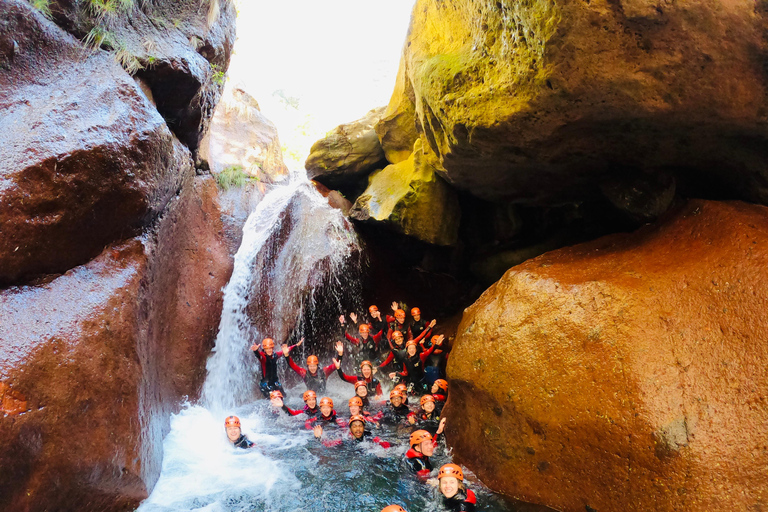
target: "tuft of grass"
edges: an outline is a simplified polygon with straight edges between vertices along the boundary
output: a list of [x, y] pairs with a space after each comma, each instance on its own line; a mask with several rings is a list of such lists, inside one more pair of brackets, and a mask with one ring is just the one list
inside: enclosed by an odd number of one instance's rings
[[216, 176], [216, 180], [219, 187], [225, 191], [231, 188], [242, 188], [251, 181], [259, 181], [246, 173], [241, 165], [234, 165], [226, 168]]
[[140, 70], [144, 68], [140, 61], [134, 54], [124, 47], [120, 47], [116, 48], [113, 54], [114, 59], [122, 66], [124, 70], [132, 76], [136, 74]]
[[113, 47], [115, 43], [115, 37], [110, 31], [100, 25], [96, 25], [89, 31], [83, 39], [83, 44], [87, 47], [95, 50], [103, 46]]
[[52, 14], [50, 6], [50, 0], [28, 0], [31, 6], [37, 10], [47, 18], [52, 19]]
[[211, 64], [211, 68], [213, 72], [211, 78], [212, 82], [218, 85], [223, 85], [225, 80], [225, 72], [219, 69], [219, 66], [215, 64]]

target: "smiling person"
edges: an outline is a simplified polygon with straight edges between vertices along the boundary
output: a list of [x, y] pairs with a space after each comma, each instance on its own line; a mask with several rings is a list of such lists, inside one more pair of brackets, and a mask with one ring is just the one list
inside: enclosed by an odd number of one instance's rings
[[437, 443], [438, 436], [441, 434], [444, 427], [444, 422], [442, 422], [439, 431], [434, 436], [425, 430], [417, 430], [412, 433], [409, 440], [410, 448], [405, 454], [404, 463], [408, 469], [420, 479], [426, 481], [433, 468], [430, 458], [433, 454]]
[[461, 467], [455, 464], [450, 463], [444, 465], [440, 468], [438, 473], [439, 487], [440, 491], [443, 496], [443, 505], [445, 509], [451, 512], [474, 512], [477, 501], [474, 492], [466, 487], [464, 483], [464, 476]]
[[[374, 443], [384, 448], [391, 448], [391, 443], [374, 436], [370, 431], [366, 430], [366, 418], [361, 415], [352, 415], [349, 420], [349, 429], [350, 437], [349, 441], [356, 444], [366, 441]], [[345, 442], [340, 439], [323, 441], [324, 446], [338, 446]], [[322, 439], [323, 430], [320, 425], [314, 429], [314, 434], [317, 439]]]
[[230, 416], [225, 419], [225, 428], [228, 439], [235, 447], [239, 448], [248, 449], [252, 448], [256, 445], [248, 439], [241, 431], [241, 424], [239, 418], [235, 416]]
[[[309, 390], [319, 393], [325, 393], [326, 387], [326, 381], [328, 377], [335, 369], [335, 365], [332, 363], [322, 368], [319, 367], [319, 360], [317, 356], [311, 355], [306, 359], [307, 369], [302, 368], [296, 364], [290, 354], [292, 348], [284, 344], [282, 347], [282, 353], [287, 358], [289, 366], [301, 377]], [[294, 346], [299, 347], [304, 341], [304, 337]]]
[[[275, 352], [275, 341], [271, 338], [265, 338], [261, 344], [256, 343], [251, 346], [251, 350], [260, 362], [262, 374], [262, 378], [259, 385], [262, 393], [265, 398], [269, 398], [271, 391], [280, 390], [284, 395], [285, 393], [278, 377], [277, 366], [279, 359], [283, 354], [283, 350]], [[294, 345], [288, 348], [289, 352], [298, 345]]]

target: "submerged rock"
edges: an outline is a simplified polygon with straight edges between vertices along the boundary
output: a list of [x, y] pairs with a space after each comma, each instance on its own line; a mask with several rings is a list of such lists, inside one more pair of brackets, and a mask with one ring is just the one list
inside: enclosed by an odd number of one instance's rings
[[764, 314], [768, 298], [768, 208], [742, 203], [693, 200], [655, 226], [548, 253], [511, 269], [464, 313], [447, 370], [453, 388], [444, 414], [451, 418], [446, 432], [457, 459], [468, 465], [490, 487], [516, 497], [565, 511], [604, 510], [757, 510], [766, 505], [768, 458], [765, 442], [768, 350], [768, 326]]
[[46, 283], [0, 290], [0, 391], [5, 416], [0, 427], [0, 508], [7, 510], [72, 510], [93, 511], [132, 510], [147, 496], [159, 475], [162, 458], [162, 440], [169, 428], [169, 414], [178, 409], [181, 397], [198, 395], [204, 376], [204, 362], [213, 344], [221, 312], [222, 290], [233, 268], [224, 240], [216, 198], [217, 187], [211, 178], [194, 178], [190, 161], [181, 195], [175, 198], [155, 228], [145, 236], [107, 247], [97, 258]]
[[[416, 118], [424, 144], [438, 155], [447, 181], [481, 198], [550, 205], [600, 195], [601, 181], [625, 174], [628, 169], [651, 173], [672, 173], [682, 190], [706, 191], [708, 195], [768, 203], [768, 170], [764, 164], [768, 153], [766, 78], [763, 67], [766, 53], [766, 9], [749, 2], [711, 2], [703, 0], [657, 4], [630, 0], [606, 2], [479, 0], [441, 2], [417, 1], [404, 50], [405, 85], [398, 82], [396, 90], [412, 88]], [[395, 94], [387, 112], [407, 112], [409, 93]]]
[[109, 55], [101, 51], [87, 52], [80, 43], [21, 1], [9, 0], [0, 5], [0, 40], [13, 42], [18, 49], [0, 71], [0, 99], [3, 105], [0, 127], [3, 149], [0, 158], [0, 284], [17, 283], [37, 275], [63, 272], [99, 254], [104, 246], [127, 236], [149, 223], [178, 191], [182, 175], [181, 169], [189, 154], [174, 138], [164, 121], [136, 84]]
[[434, 164], [422, 151], [421, 142], [417, 141], [412, 154], [408, 159], [375, 172], [370, 177], [368, 186], [355, 202], [350, 215], [357, 220], [382, 222], [398, 231], [435, 245], [451, 245], [456, 243], [458, 236], [458, 228], [461, 213], [455, 191], [434, 172]]
[[309, 178], [317, 181], [330, 188], [338, 188], [348, 186], [354, 186], [361, 181], [372, 171], [385, 165], [385, 157], [374, 128], [382, 115], [384, 107], [370, 111], [366, 116], [356, 121], [338, 126], [326, 137], [314, 143], [305, 164]]

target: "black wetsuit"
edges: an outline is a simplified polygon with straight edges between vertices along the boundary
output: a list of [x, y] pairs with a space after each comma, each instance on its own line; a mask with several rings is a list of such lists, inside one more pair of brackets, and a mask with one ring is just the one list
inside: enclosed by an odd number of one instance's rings
[[423, 318], [417, 321], [412, 319], [409, 325], [408, 324], [408, 329], [413, 340], [414, 339], [419, 339], [422, 334], [427, 328], [428, 324]]
[[254, 443], [249, 440], [245, 435], [241, 434], [237, 440], [233, 443], [235, 447], [239, 448], [248, 449], [253, 447]]
[[418, 452], [411, 448], [406, 453], [403, 461], [407, 468], [414, 474], [422, 478], [426, 478], [429, 474], [434, 469], [430, 460], [428, 457]]
[[404, 403], [395, 408], [389, 401], [383, 412], [382, 422], [393, 425], [404, 423], [411, 411]]
[[[260, 382], [260, 389], [265, 398], [269, 398], [270, 392], [277, 390], [281, 391], [285, 397], [286, 394], [279, 380], [277, 368], [278, 362], [283, 356], [282, 350], [275, 350], [271, 356], [266, 354], [262, 347], [253, 352], [255, 357], [260, 361], [262, 374], [262, 379]], [[295, 345], [290, 348], [295, 348]]]
[[476, 498], [474, 492], [468, 489], [465, 491], [459, 491], [456, 495], [451, 498], [447, 498], [443, 497], [443, 505], [446, 510], [450, 512], [475, 512]]
[[417, 419], [416, 426], [421, 429], [427, 430], [429, 432], [434, 435], [437, 431], [441, 418], [437, 408], [428, 414], [422, 410], [417, 415]]

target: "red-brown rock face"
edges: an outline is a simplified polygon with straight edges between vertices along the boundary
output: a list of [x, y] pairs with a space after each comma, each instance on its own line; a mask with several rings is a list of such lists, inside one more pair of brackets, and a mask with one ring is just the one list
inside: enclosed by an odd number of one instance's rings
[[768, 342], [768, 208], [746, 204], [693, 201], [660, 224], [629, 235], [618, 235], [546, 254], [511, 269], [464, 313], [447, 371], [453, 387], [445, 413], [451, 420], [446, 433], [458, 459], [473, 469], [489, 486], [522, 499], [567, 511], [665, 510], [670, 511], [762, 510], [768, 507], [768, 446], [766, 435], [768, 420]]
[[0, 423], [0, 510], [132, 510], [158, 479], [162, 456], [162, 438], [168, 429], [168, 416], [185, 394], [196, 394], [203, 381], [205, 359], [213, 343], [221, 309], [221, 289], [231, 273], [231, 264], [222, 235], [214, 182], [209, 178], [192, 181], [191, 168], [184, 189], [150, 235], [107, 248], [95, 259], [43, 285], [11, 288], [0, 292], [0, 392], [4, 417]]

